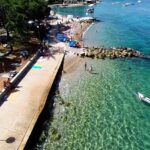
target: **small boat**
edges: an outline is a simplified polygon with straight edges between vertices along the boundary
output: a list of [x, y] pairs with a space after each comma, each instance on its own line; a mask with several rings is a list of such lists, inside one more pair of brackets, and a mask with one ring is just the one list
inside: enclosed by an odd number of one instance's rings
[[90, 4], [89, 7], [93, 7], [94, 5], [95, 4]]
[[141, 3], [143, 1], [139, 0], [137, 2], [137, 3]]
[[94, 8], [88, 8], [87, 11], [87, 13], [94, 13]]
[[139, 99], [145, 102], [150, 104], [150, 98], [144, 96], [142, 93], [138, 92], [138, 95]]
[[130, 3], [126, 3], [122, 5], [126, 7], [132, 4]]

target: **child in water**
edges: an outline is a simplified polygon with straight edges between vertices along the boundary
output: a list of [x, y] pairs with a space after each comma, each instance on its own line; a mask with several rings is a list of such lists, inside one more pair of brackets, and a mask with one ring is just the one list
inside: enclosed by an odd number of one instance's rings
[[91, 66], [90, 64], [89, 72], [91, 73], [93, 70], [92, 64]]

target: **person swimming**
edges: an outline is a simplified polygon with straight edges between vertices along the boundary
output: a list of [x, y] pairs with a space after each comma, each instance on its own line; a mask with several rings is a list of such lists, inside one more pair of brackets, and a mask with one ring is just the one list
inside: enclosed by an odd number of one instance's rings
[[89, 72], [91, 73], [93, 70], [93, 66], [91, 65], [90, 64]]

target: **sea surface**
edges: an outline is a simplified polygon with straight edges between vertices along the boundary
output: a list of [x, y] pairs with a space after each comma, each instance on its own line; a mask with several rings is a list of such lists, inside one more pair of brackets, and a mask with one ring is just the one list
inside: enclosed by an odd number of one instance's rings
[[[91, 59], [87, 60], [88, 68], [91, 64], [94, 69], [93, 74], [91, 74], [87, 71], [85, 71], [84, 65], [80, 65], [77, 70], [71, 74], [67, 74], [63, 75], [59, 84], [59, 89], [60, 93], [55, 96], [55, 108], [51, 119], [47, 120], [47, 124], [46, 128], [43, 128], [43, 133], [46, 133], [46, 139], [42, 142], [38, 142], [35, 149], [58, 150], [150, 150], [150, 105], [141, 102], [137, 96], [137, 92], [142, 92], [145, 96], [150, 97], [150, 59], [132, 58], [125, 58], [120, 59], [111, 60], [107, 59], [103, 60], [97, 59]], [[144, 0], [140, 3], [134, 0], [125, 0], [119, 1], [120, 3], [112, 5], [113, 0], [103, 0], [103, 2], [94, 6], [95, 11], [93, 15], [101, 21], [94, 24], [85, 35], [84, 38], [85, 45], [92, 47], [98, 47], [102, 46], [107, 47], [131, 47], [140, 51], [147, 55], [150, 55], [150, 3], [148, 0]], [[75, 16], [85, 16], [86, 6], [82, 7], [64, 8], [57, 9], [58, 12], [65, 15], [72, 14]], [[127, 7], [122, 6], [125, 2], [130, 2], [134, 4]]]

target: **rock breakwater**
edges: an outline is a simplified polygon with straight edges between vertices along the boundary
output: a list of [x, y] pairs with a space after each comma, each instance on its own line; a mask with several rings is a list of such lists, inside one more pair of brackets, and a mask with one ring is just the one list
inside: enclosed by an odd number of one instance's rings
[[132, 57], [143, 57], [144, 55], [140, 52], [131, 48], [111, 48], [109, 49], [101, 47], [102, 48], [84, 48], [83, 52], [81, 53], [76, 53], [77, 56], [84, 57], [96, 58], [103, 59], [108, 58], [113, 59], [117, 58]]

